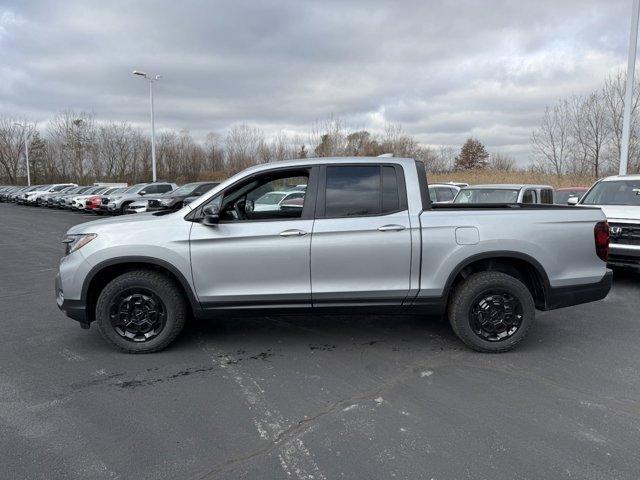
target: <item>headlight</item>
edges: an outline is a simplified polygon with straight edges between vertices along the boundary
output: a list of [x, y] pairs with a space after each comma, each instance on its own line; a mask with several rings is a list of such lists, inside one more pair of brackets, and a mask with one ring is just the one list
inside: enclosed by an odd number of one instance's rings
[[173, 199], [160, 199], [159, 202], [161, 205], [166, 206], [170, 205], [172, 203]]
[[67, 234], [62, 242], [65, 244], [65, 255], [68, 255], [81, 248], [88, 243], [97, 237], [97, 234], [90, 233], [88, 234]]

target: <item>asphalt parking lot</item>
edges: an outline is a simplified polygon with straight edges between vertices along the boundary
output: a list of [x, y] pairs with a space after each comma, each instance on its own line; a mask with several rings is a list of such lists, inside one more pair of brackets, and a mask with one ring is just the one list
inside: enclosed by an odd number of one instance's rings
[[110, 350], [95, 328], [85, 331], [58, 311], [53, 296], [53, 281], [62, 249], [60, 239], [68, 227], [92, 218], [82, 214], [0, 204], [0, 319], [0, 478], [42, 479], [200, 479], [285, 479], [394, 478], [417, 479], [512, 479], [519, 478], [636, 479], [640, 477], [640, 274], [616, 273], [612, 293], [602, 302], [538, 314], [538, 320], [528, 337], [515, 352], [498, 355], [477, 354], [464, 348], [443, 322], [419, 317], [379, 316], [224, 318], [208, 323], [191, 323], [176, 343], [164, 352], [135, 357]]

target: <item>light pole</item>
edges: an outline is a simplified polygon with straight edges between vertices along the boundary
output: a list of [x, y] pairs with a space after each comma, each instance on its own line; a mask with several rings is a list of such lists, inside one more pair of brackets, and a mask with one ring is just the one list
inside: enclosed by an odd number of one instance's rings
[[630, 37], [629, 44], [628, 61], [624, 108], [623, 119], [623, 132], [620, 156], [619, 175], [627, 175], [628, 151], [630, 135], [631, 107], [633, 96], [633, 92], [635, 68], [636, 52], [638, 32], [638, 25], [640, 10], [640, 0], [633, 0]]
[[154, 183], [157, 179], [156, 178], [156, 166], [155, 143], [155, 130], [154, 109], [154, 105], [153, 86], [154, 82], [159, 80], [163, 75], [149, 75], [145, 72], [134, 70], [132, 73], [147, 79], [149, 83], [150, 99], [151, 127], [151, 139], [152, 161], [152, 179]]
[[23, 128], [23, 136], [25, 148], [25, 156], [27, 175], [27, 182], [29, 187], [31, 185], [30, 176], [30, 169], [28, 151], [28, 143], [27, 126], [26, 121], [24, 125], [23, 125], [19, 123], [14, 123], [14, 125]]

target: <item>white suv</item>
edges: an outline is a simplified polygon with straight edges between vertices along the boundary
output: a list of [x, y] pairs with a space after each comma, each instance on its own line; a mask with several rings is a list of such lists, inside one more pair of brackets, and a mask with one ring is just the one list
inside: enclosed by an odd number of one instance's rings
[[631, 267], [640, 267], [640, 175], [628, 175], [624, 176], [612, 176], [597, 181], [579, 201], [576, 197], [569, 199], [569, 203], [581, 206], [597, 206], [602, 209], [608, 220], [610, 231], [610, 252], [608, 262], [610, 266]]

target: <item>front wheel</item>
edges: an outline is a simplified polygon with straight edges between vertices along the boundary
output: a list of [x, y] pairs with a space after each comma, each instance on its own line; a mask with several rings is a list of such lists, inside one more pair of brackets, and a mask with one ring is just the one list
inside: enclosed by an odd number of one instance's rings
[[151, 270], [135, 270], [120, 275], [107, 284], [100, 294], [96, 306], [96, 318], [99, 331], [105, 340], [117, 348], [128, 353], [149, 353], [159, 351], [168, 346], [178, 335], [184, 326], [188, 312], [183, 293], [180, 288], [173, 280], [162, 274]]
[[449, 320], [456, 335], [468, 346], [476, 351], [492, 353], [504, 352], [513, 349], [526, 335], [535, 318], [535, 305], [531, 294], [527, 287], [518, 279], [505, 273], [488, 271], [473, 274], [459, 285], [454, 292], [449, 305]]

